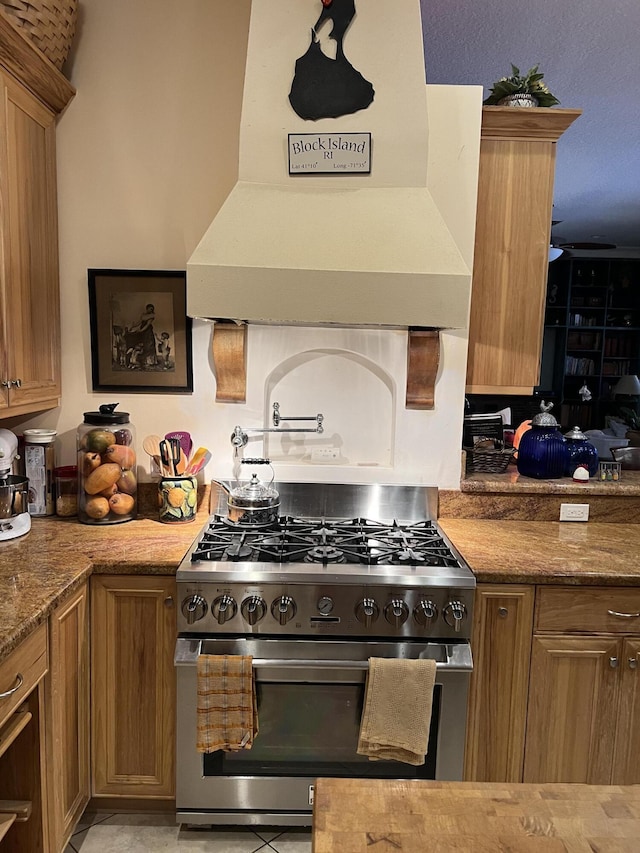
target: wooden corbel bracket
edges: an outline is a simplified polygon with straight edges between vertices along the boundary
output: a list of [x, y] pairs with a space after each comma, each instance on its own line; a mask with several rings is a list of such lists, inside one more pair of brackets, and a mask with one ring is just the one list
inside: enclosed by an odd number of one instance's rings
[[406, 403], [406, 408], [427, 410], [435, 408], [435, 386], [439, 364], [440, 354], [440, 334], [439, 330], [415, 329], [410, 328], [408, 333]]
[[245, 323], [240, 324], [229, 321], [216, 321], [213, 329], [212, 348], [212, 353], [216, 378], [216, 402], [227, 402], [242, 403], [246, 401], [246, 349], [247, 327]]

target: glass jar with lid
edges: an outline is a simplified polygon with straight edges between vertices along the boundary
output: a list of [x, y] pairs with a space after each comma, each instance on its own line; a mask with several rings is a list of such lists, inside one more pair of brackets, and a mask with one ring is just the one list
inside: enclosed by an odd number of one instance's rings
[[543, 400], [540, 406], [541, 412], [532, 419], [531, 428], [522, 434], [518, 450], [517, 467], [519, 473], [528, 477], [540, 479], [556, 479], [564, 476], [568, 460], [567, 443], [554, 416], [549, 413], [554, 403], [545, 404]]
[[129, 418], [129, 413], [115, 411], [118, 403], [100, 405], [98, 412], [84, 412], [84, 422], [78, 426], [77, 435], [78, 469], [78, 520], [84, 524], [100, 525], [120, 523], [137, 518], [137, 486], [135, 440], [135, 429]]
[[579, 466], [583, 466], [587, 468], [590, 477], [594, 477], [598, 470], [599, 459], [597, 450], [594, 445], [589, 442], [588, 438], [577, 425], [570, 432], [565, 433], [565, 438], [567, 442], [567, 464], [565, 470], [565, 476], [572, 476]]

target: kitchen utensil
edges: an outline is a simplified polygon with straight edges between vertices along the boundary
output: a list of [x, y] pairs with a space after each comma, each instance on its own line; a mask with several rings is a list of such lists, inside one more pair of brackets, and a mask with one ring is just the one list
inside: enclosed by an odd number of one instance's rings
[[[261, 482], [255, 472], [251, 476], [250, 482], [237, 487], [228, 492], [227, 502], [228, 508], [228, 517], [230, 521], [245, 526], [258, 526], [275, 523], [278, 519], [278, 513], [280, 505], [280, 498], [279, 493], [272, 485], [275, 474], [271, 467], [271, 480], [267, 483]], [[240, 464], [251, 465], [266, 465], [270, 467], [270, 460], [258, 458], [259, 459], [243, 459]]]
[[160, 440], [159, 446], [161, 465], [161, 469], [163, 476], [171, 476], [171, 456], [168, 442], [165, 440]]
[[203, 447], [199, 447], [191, 458], [184, 473], [188, 475], [196, 474], [210, 461], [211, 455], [207, 449]]
[[622, 470], [640, 470], [640, 447], [625, 447], [623, 448], [617, 448], [612, 450], [611, 453], [615, 461], [621, 463]]
[[160, 447], [161, 437], [157, 435], [149, 435], [143, 439], [143, 449], [150, 457], [161, 457]]
[[176, 439], [179, 441], [185, 457], [188, 460], [191, 454], [193, 443], [190, 434], [185, 431], [174, 431], [166, 434], [164, 439]]
[[167, 439], [170, 456], [171, 467], [173, 476], [176, 476], [181, 473], [178, 469], [181, 461], [181, 457], [184, 455], [179, 441], [177, 438]]

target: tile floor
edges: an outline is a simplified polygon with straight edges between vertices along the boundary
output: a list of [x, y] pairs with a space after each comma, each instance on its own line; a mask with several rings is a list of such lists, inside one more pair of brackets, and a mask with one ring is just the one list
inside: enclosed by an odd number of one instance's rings
[[309, 828], [256, 828], [232, 827], [185, 829], [176, 824], [174, 814], [124, 814], [88, 813], [83, 816], [64, 853], [153, 853], [160, 850], [169, 853], [263, 853], [311, 853], [311, 832]]

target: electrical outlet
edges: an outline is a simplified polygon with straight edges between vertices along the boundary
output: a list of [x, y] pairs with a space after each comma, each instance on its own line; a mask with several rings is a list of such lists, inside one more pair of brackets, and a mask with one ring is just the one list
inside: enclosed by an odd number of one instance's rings
[[589, 504], [569, 504], [561, 503], [560, 510], [560, 521], [575, 521], [584, 522], [588, 521], [589, 515]]
[[332, 447], [317, 447], [311, 449], [311, 462], [326, 462], [337, 461], [340, 456], [340, 452], [338, 448]]

